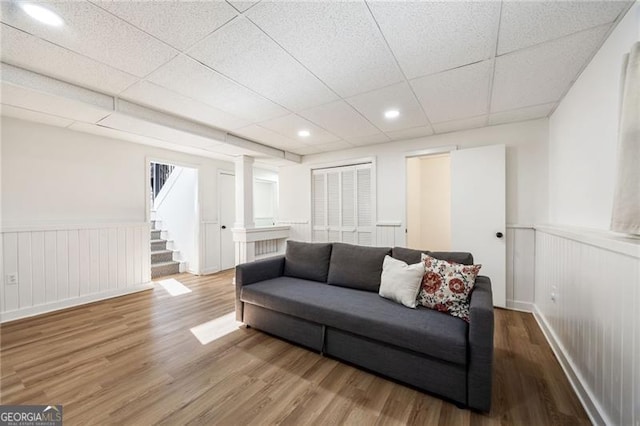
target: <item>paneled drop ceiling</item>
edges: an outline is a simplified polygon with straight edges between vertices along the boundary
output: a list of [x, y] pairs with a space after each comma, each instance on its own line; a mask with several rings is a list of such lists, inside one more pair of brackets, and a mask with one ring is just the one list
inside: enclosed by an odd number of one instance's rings
[[[401, 1], [184, 1], [37, 1], [65, 19], [62, 27], [48, 27], [28, 17], [16, 1], [1, 1], [1, 62], [237, 135], [276, 148], [303, 155], [548, 116], [632, 2], [628, 1], [461, 1], [457, 2]], [[137, 119], [130, 119], [121, 111], [104, 116], [89, 113], [68, 115], [65, 109], [39, 102], [47, 97], [36, 97], [22, 105], [3, 84], [3, 113], [87, 131], [98, 126], [103, 134], [110, 126], [122, 134], [156, 138], [178, 149], [183, 145], [193, 148], [195, 142], [169, 132], [147, 134]], [[229, 148], [219, 142], [206, 143], [206, 137], [197, 139], [198, 149], [232, 156], [243, 151]], [[393, 109], [401, 113], [396, 119], [386, 119], [383, 112]], [[298, 136], [300, 130], [309, 131], [309, 137]]]

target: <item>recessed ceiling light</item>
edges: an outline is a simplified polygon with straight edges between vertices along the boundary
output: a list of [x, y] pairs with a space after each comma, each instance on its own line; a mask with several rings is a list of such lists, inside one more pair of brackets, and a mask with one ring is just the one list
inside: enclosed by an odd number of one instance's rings
[[384, 114], [385, 118], [389, 119], [393, 119], [397, 118], [400, 114], [398, 110], [386, 110]]
[[64, 21], [59, 15], [49, 9], [39, 5], [28, 3], [23, 3], [20, 5], [24, 12], [26, 13], [34, 19], [40, 22], [50, 26], [54, 26], [58, 27], [63, 25]]
[[310, 136], [310, 132], [307, 130], [301, 130], [298, 132], [298, 136], [302, 137], [306, 137]]

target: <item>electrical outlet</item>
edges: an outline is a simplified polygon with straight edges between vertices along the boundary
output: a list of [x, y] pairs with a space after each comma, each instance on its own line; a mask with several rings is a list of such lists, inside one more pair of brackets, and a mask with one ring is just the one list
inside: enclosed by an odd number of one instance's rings
[[18, 278], [17, 274], [7, 274], [6, 277], [6, 284], [9, 285], [17, 285], [18, 283]]

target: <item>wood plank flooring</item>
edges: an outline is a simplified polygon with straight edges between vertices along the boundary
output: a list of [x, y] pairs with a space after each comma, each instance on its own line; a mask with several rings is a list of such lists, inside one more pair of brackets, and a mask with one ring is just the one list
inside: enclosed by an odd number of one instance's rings
[[253, 329], [238, 328], [233, 322], [227, 334], [203, 345], [189, 329], [233, 313], [233, 270], [200, 278], [184, 274], [174, 276], [192, 292], [172, 297], [159, 285], [153, 290], [7, 324], [0, 326], [0, 404], [63, 404], [65, 424], [216, 424], [223, 425], [266, 424], [441, 425], [512, 424], [522, 425], [589, 424], [589, 420], [531, 314], [496, 309], [495, 355], [493, 409], [488, 415], [461, 409], [447, 402], [272, 337]]

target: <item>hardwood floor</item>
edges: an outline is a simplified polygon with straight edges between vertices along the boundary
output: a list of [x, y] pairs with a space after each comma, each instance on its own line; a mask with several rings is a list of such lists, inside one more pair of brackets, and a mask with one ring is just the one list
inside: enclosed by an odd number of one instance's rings
[[[272, 337], [253, 329], [238, 328], [231, 320], [233, 309], [233, 270], [206, 277], [196, 277], [186, 274], [174, 276], [193, 292], [173, 297], [159, 285], [153, 290], [0, 326], [0, 403], [5, 404], [62, 404], [65, 424], [218, 424], [222, 425], [263, 424], [422, 424], [475, 424], [588, 424], [589, 420], [531, 314], [497, 309], [496, 316], [493, 410], [487, 415], [459, 409], [455, 405]], [[215, 330], [230, 326], [229, 333], [203, 345], [189, 329], [219, 318]]]

